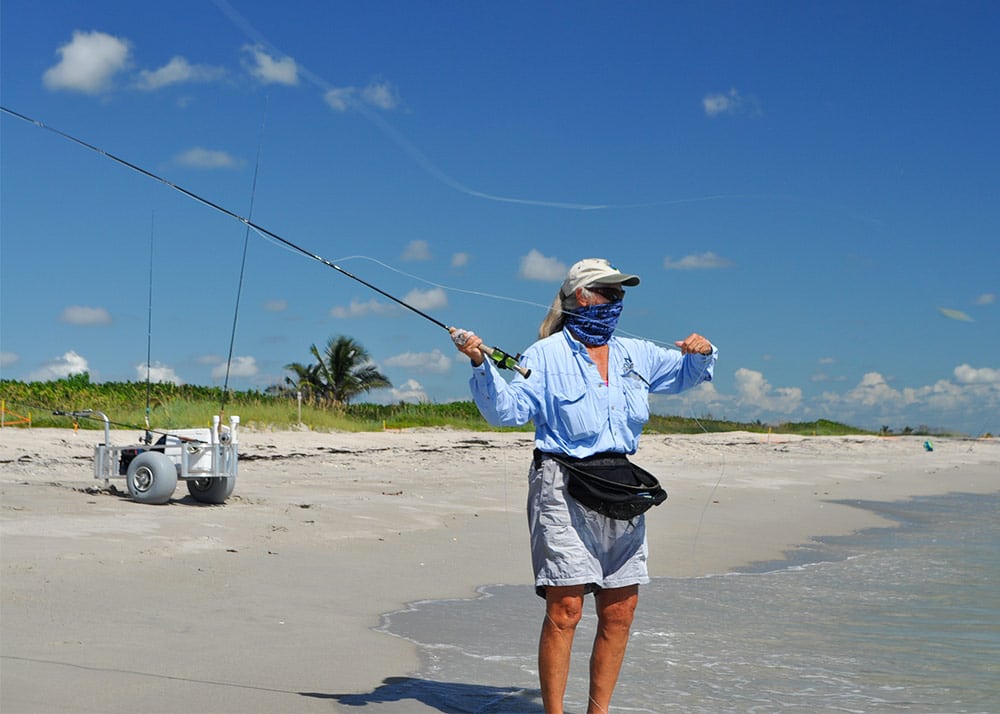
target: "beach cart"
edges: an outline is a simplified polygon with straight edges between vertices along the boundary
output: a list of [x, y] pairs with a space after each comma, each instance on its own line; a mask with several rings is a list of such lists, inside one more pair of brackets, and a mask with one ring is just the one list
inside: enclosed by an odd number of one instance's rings
[[145, 443], [120, 446], [112, 445], [110, 437], [110, 420], [103, 412], [87, 411], [65, 413], [74, 417], [101, 418], [104, 422], [104, 442], [94, 447], [94, 476], [108, 486], [111, 478], [125, 478], [130, 496], [136, 501], [152, 504], [165, 504], [174, 493], [178, 480], [186, 481], [189, 494], [200, 503], [221, 504], [233, 493], [238, 469], [238, 416], [229, 416], [229, 425], [221, 425], [221, 418], [214, 415], [211, 428], [196, 428], [173, 430], [163, 435], [154, 443]]

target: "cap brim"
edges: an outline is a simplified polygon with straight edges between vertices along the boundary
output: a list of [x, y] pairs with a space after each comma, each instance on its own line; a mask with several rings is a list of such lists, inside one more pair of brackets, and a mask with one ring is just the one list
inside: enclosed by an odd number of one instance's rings
[[599, 285], [623, 285], [629, 287], [637, 286], [640, 282], [639, 276], [619, 273], [620, 274], [606, 276], [594, 281], [592, 284]]

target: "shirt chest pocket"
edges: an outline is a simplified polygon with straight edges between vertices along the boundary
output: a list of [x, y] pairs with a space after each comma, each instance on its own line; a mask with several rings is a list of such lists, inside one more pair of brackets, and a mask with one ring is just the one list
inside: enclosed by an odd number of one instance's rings
[[554, 419], [560, 426], [559, 431], [573, 440], [580, 440], [597, 435], [601, 430], [606, 420], [606, 414], [602, 417], [598, 399], [593, 390], [588, 389], [586, 385], [569, 385], [565, 384], [551, 389]]
[[637, 379], [632, 379], [625, 377], [624, 394], [627, 418], [630, 424], [641, 426], [647, 422], [650, 416], [648, 394], [648, 387]]

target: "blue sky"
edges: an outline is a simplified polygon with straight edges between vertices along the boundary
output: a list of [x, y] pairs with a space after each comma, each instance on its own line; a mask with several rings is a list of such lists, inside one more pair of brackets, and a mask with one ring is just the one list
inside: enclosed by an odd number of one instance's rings
[[[659, 413], [777, 422], [831, 418], [870, 428], [928, 425], [973, 433], [1000, 432], [1000, 173], [999, 5], [992, 2], [467, 3], [463, 2], [40, 2], [0, 5], [2, 105], [87, 141], [246, 217], [277, 234], [511, 353], [529, 345], [568, 265], [598, 255], [643, 278], [627, 297], [620, 330], [668, 344], [698, 330], [721, 348], [716, 380], [686, 396], [654, 400]], [[152, 359], [154, 377], [221, 386], [233, 320], [245, 234], [243, 225], [97, 154], [6, 114], [0, 118], [0, 377], [45, 380], [86, 369], [95, 381], [145, 379], [152, 244]], [[375, 401], [467, 399], [467, 368], [440, 327], [400, 309], [337, 272], [250, 233], [230, 382], [237, 389], [282, 382], [285, 363], [310, 361], [309, 346], [343, 333], [361, 341], [395, 389], [370, 395]]]

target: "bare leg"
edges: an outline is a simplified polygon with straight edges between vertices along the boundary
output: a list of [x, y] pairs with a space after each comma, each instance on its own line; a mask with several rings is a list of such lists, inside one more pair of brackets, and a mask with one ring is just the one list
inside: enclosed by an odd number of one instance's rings
[[551, 586], [546, 588], [546, 613], [541, 632], [539, 644], [539, 674], [543, 703], [546, 714], [562, 714], [564, 697], [568, 678], [572, 645], [576, 627], [581, 619], [584, 595], [584, 586], [555, 587]]
[[590, 663], [590, 699], [588, 707], [588, 714], [607, 714], [611, 699], [619, 674], [628, 642], [630, 629], [638, 599], [638, 584], [621, 588], [601, 590], [596, 595], [598, 625]]

